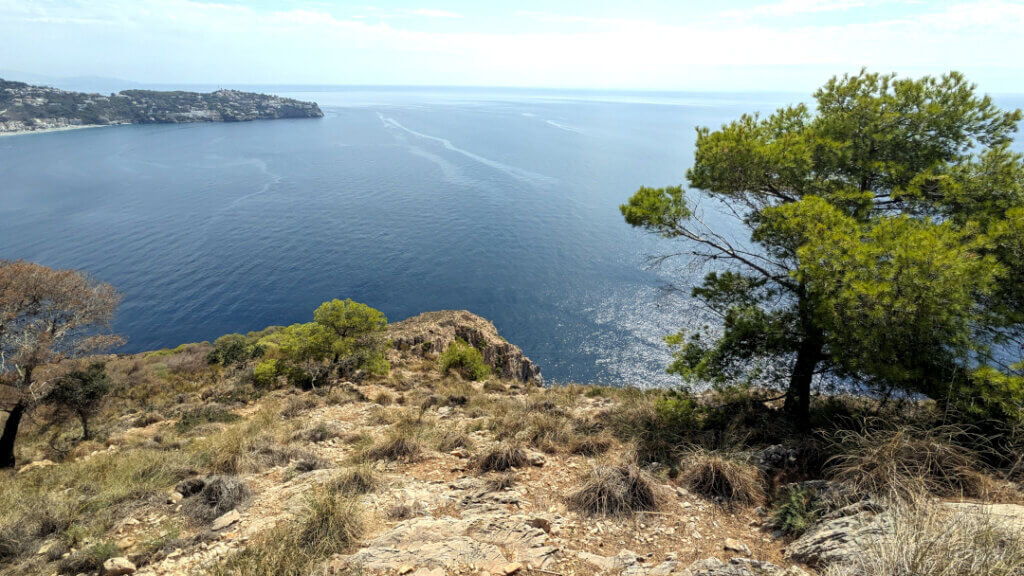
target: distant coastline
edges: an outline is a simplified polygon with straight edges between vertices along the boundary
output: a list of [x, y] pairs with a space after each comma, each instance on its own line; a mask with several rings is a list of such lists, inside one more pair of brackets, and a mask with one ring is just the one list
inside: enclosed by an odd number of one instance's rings
[[0, 135], [12, 135], [124, 124], [156, 124], [210, 122], [241, 122], [257, 120], [292, 118], [321, 118], [324, 114], [316, 103], [263, 94], [230, 90], [219, 90], [208, 93], [177, 91], [129, 90], [107, 95], [68, 91], [0, 79]]
[[84, 125], [74, 125], [55, 127], [42, 128], [8, 131], [4, 131], [0, 132], [0, 138], [6, 137], [48, 133], [70, 131], [81, 129], [96, 128], [118, 125], [119, 124], [86, 124]]

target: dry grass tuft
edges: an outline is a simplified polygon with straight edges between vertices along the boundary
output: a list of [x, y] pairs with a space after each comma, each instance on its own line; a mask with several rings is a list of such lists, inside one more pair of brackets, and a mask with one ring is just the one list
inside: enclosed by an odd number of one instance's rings
[[597, 456], [605, 453], [614, 445], [614, 441], [611, 437], [604, 435], [594, 435], [577, 438], [571, 441], [568, 446], [569, 453], [585, 456]]
[[396, 431], [386, 438], [373, 444], [362, 452], [363, 460], [377, 461], [382, 460], [412, 462], [416, 461], [421, 457], [423, 449], [419, 441], [410, 435], [401, 433]]
[[659, 504], [654, 479], [631, 461], [612, 466], [603, 465], [594, 467], [583, 480], [583, 486], [568, 496], [567, 502], [570, 507], [584, 513], [592, 515], [620, 516], [632, 514], [638, 511], [655, 510]]
[[341, 494], [346, 495], [357, 495], [366, 494], [372, 492], [380, 487], [382, 483], [370, 466], [356, 466], [346, 470], [333, 479], [330, 485], [332, 489]]
[[527, 457], [525, 452], [517, 445], [505, 442], [500, 444], [481, 456], [477, 462], [477, 466], [481, 472], [503, 472], [516, 467], [521, 467], [527, 463]]
[[515, 483], [515, 474], [510, 471], [500, 474], [496, 474], [487, 479], [485, 483], [485, 489], [489, 492], [497, 492], [511, 488]]
[[695, 493], [729, 502], [748, 504], [761, 504], [765, 499], [763, 478], [759, 469], [737, 453], [692, 448], [680, 461], [679, 481]]
[[223, 576], [243, 574], [249, 576], [307, 576], [315, 571], [318, 564], [332, 555], [346, 552], [352, 549], [364, 532], [364, 521], [362, 509], [356, 500], [339, 494], [330, 488], [319, 488], [307, 500], [303, 514], [297, 519], [287, 522], [255, 540], [249, 546], [234, 554], [210, 572], [215, 576]]
[[895, 506], [892, 512], [892, 520], [886, 537], [870, 541], [859, 554], [853, 555], [848, 563], [831, 566], [823, 573], [827, 576], [1018, 576], [1024, 573], [1024, 540], [1017, 531], [984, 513], [961, 511], [950, 512], [931, 502], [905, 503]]
[[200, 491], [186, 500], [182, 505], [182, 513], [193, 520], [203, 523], [211, 521], [233, 509], [240, 508], [249, 501], [251, 493], [247, 486], [236, 478], [229, 476], [220, 476], [207, 479]]
[[912, 426], [902, 426], [894, 428], [879, 428], [871, 426], [864, 432], [846, 430], [835, 433], [834, 441], [839, 453], [829, 461], [829, 472], [832, 478], [860, 494], [871, 494], [889, 499], [908, 500], [924, 493], [950, 497], [986, 497], [1001, 490], [999, 483], [985, 471], [983, 466], [972, 452], [951, 442], [950, 438], [966, 434], [956, 427], [943, 426], [928, 430]]

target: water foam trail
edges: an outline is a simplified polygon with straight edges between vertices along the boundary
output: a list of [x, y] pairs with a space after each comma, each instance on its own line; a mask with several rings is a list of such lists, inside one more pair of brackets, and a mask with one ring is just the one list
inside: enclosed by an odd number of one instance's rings
[[534, 184], [549, 184], [557, 182], [555, 178], [525, 170], [483, 157], [453, 145], [449, 140], [415, 131], [406, 127], [391, 117], [386, 117], [378, 112], [377, 115], [384, 125], [396, 128], [419, 138], [436, 142], [440, 144], [446, 149], [457, 153], [477, 162], [499, 171], [519, 180]]
[[565, 131], [577, 134], [582, 134], [582, 131], [578, 129], [571, 126], [550, 120], [545, 120], [546, 123], [551, 126], [559, 129]]

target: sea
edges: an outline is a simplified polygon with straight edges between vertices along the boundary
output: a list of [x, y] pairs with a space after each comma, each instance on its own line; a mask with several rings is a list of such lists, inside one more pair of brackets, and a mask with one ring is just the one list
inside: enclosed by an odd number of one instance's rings
[[[658, 258], [682, 250], [680, 243], [634, 229], [624, 222], [618, 208], [638, 187], [682, 184], [693, 157], [696, 127], [717, 127], [745, 113], [769, 113], [780, 106], [807, 100], [807, 94], [755, 93], [665, 93], [446, 88], [346, 87], [270, 87], [258, 90], [320, 103], [325, 118], [206, 124], [120, 126], [0, 137], [0, 259], [25, 259], [56, 268], [77, 268], [115, 286], [125, 295], [113, 327], [128, 339], [121, 352], [136, 352], [213, 339], [222, 334], [309, 321], [318, 303], [348, 297], [382, 310], [392, 322], [430, 310], [465, 309], [485, 317], [539, 365], [546, 381], [668, 387], [680, 382], [664, 372], [670, 356], [662, 336], [715, 321], [690, 299], [688, 288], [708, 271], [705, 264], [684, 257]], [[742, 229], [713, 201], [698, 198], [706, 221], [743, 243]], [[1024, 96], [1001, 100], [1006, 106], [1024, 106]]]

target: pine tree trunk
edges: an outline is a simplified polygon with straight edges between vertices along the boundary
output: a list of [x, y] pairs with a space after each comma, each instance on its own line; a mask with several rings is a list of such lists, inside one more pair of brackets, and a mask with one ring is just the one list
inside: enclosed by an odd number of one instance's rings
[[25, 404], [20, 401], [10, 411], [4, 427], [2, 435], [0, 435], [0, 469], [7, 468], [13, 468], [15, 465], [14, 450], [15, 440], [21, 420], [25, 410]]
[[[824, 336], [819, 328], [815, 326], [811, 316], [807, 311], [809, 304], [802, 295], [798, 306], [800, 313], [800, 319], [803, 329], [803, 338], [797, 351], [797, 357], [791, 375], [789, 387], [786, 397], [785, 409], [789, 414], [798, 429], [804, 430], [809, 427], [809, 418], [811, 387], [815, 371], [822, 358]], [[800, 292], [803, 294], [803, 285]]]
[[88, 419], [87, 414], [83, 413], [79, 413], [80, 420], [83, 431], [82, 440], [90, 440], [91, 438], [90, 431], [88, 425]]

